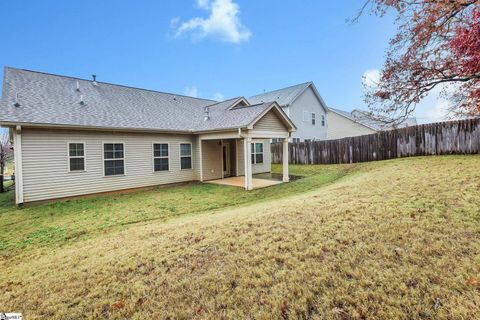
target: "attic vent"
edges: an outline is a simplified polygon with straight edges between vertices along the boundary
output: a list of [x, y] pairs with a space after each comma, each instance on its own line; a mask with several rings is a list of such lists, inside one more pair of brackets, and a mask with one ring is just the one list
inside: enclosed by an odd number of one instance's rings
[[14, 106], [16, 107], [20, 107], [20, 103], [18, 101], [18, 93], [16, 93]]
[[210, 118], [209, 112], [209, 108], [208, 106], [204, 108], [204, 121], [208, 121]]
[[81, 106], [85, 106], [86, 104], [86, 102], [84, 100], [83, 95], [80, 95], [80, 99], [79, 103]]

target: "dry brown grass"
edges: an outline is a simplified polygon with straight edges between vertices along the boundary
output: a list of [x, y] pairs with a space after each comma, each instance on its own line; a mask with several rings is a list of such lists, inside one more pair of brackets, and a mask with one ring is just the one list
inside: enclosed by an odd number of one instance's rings
[[7, 311], [23, 312], [25, 319], [53, 318], [58, 319], [94, 318], [173, 319], [241, 318], [254, 319], [347, 319], [351, 318], [386, 319], [473, 319], [480, 313], [480, 156], [456, 156], [403, 159], [362, 165], [361, 172], [310, 192], [273, 201], [257, 203], [249, 206], [133, 226], [126, 230], [52, 249], [49, 254], [33, 250], [18, 261], [12, 258], [0, 263], [0, 306]]

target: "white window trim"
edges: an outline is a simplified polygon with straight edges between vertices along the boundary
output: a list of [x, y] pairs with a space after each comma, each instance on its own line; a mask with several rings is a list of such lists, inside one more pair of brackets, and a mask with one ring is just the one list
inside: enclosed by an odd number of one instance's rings
[[326, 125], [326, 119], [325, 115], [322, 115], [321, 118], [321, 125], [324, 126]]
[[[127, 174], [126, 154], [126, 145], [124, 141], [102, 141], [102, 171], [103, 177], [109, 178], [113, 177], [126, 176]], [[123, 160], [124, 162], [124, 174], [122, 175], [105, 175], [105, 160]], [[106, 144], [123, 144], [123, 158], [109, 159], [105, 159], [104, 155], [105, 155], [104, 145]]]
[[311, 124], [315, 126], [316, 124], [316, 114], [312, 112], [311, 115]]
[[[155, 173], [160, 173], [171, 172], [173, 171], [171, 165], [171, 154], [170, 143], [166, 142], [159, 141], [156, 141], [152, 142], [152, 172]], [[160, 156], [156, 157], [154, 154], [154, 145], [157, 144], [167, 144], [168, 155], [167, 157], [163, 156]], [[153, 161], [157, 158], [160, 158], [159, 159], [163, 158], [167, 158], [168, 160], [168, 170], [155, 171], [155, 161]]]
[[[263, 142], [256, 142], [252, 141], [253, 149], [254, 149], [252, 153], [251, 154], [253, 155], [254, 161], [252, 164], [264, 164], [265, 162], [265, 155], [264, 149], [265, 147]], [[261, 153], [257, 153], [256, 150], [256, 144], [262, 144], [262, 151]], [[260, 163], [257, 163], [256, 155], [258, 154], [262, 154], [262, 160], [264, 160]], [[251, 158], [250, 161], [251, 163]]]
[[[80, 173], [87, 172], [87, 160], [86, 162], [87, 157], [86, 146], [86, 142], [84, 141], [67, 141], [67, 160], [68, 172], [71, 173]], [[69, 148], [70, 144], [83, 144], [84, 148], [84, 153], [83, 157], [79, 156], [70, 156], [70, 150]], [[72, 171], [70, 167], [70, 159], [73, 158], [84, 158], [84, 170], [74, 170]]]
[[[178, 147], [179, 145], [179, 157], [180, 163], [179, 163], [181, 172], [182, 171], [193, 170], [194, 166], [193, 155], [193, 146], [191, 142], [179, 142]], [[191, 155], [189, 156], [182, 156], [181, 153], [181, 145], [183, 144], [189, 144], [191, 147]], [[191, 159], [191, 168], [188, 168], [182, 169], [181, 165], [181, 161], [182, 157], [190, 157]]]

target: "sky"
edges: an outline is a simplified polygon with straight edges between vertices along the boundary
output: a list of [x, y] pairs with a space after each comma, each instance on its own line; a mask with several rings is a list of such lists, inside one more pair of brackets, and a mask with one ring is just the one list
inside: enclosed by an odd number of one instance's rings
[[[240, 96], [248, 96], [312, 80], [327, 105], [348, 111], [367, 108], [363, 100], [362, 79], [375, 80], [382, 66], [389, 39], [395, 34], [394, 16], [390, 14], [382, 18], [365, 14], [357, 23], [348, 22], [363, 4], [364, 0], [327, 1], [309, 0], [298, 1], [282, 0], [188, 0], [166, 1], [144, 0], [131, 1], [121, 0], [83, 1], [37, 0], [1, 0], [0, 5], [0, 75], [3, 80], [3, 66], [8, 66], [89, 79], [93, 73], [97, 75], [97, 80], [142, 88], [219, 100]], [[416, 113], [419, 123], [441, 120], [447, 103], [433, 96], [422, 102]]]

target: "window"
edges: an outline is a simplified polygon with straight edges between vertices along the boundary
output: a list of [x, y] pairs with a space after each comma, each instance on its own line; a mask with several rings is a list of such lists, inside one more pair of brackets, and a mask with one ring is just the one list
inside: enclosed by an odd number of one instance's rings
[[323, 115], [322, 114], [321, 121], [322, 126], [325, 126], [325, 116]]
[[299, 143], [300, 142], [300, 138], [293, 138], [292, 137], [293, 143]]
[[169, 145], [167, 144], [160, 144], [154, 143], [153, 146], [154, 172], [161, 171], [168, 171], [169, 169]]
[[192, 167], [192, 145], [189, 143], [183, 143], [185, 144], [180, 144], [180, 155], [181, 169], [191, 169]]
[[315, 125], [316, 121], [316, 114], [314, 113], [311, 114], [311, 119], [312, 125]]
[[308, 122], [310, 117], [310, 113], [307, 111], [303, 111], [303, 120], [304, 122]]
[[123, 143], [104, 143], [104, 176], [119, 175], [123, 175], [125, 172], [124, 146], [124, 145]]
[[252, 143], [251, 146], [251, 157], [252, 164], [256, 164], [263, 163], [263, 143]]
[[69, 167], [69, 171], [85, 171], [85, 156], [84, 143], [69, 143], [68, 145]]

